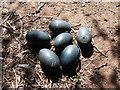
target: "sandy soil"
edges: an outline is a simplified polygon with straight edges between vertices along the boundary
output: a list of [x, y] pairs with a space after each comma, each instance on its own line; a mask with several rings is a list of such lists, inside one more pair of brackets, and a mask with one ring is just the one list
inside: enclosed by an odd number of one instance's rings
[[[10, 88], [23, 88], [27, 89], [38, 88], [120, 88], [120, 27], [118, 24], [118, 13], [119, 3], [117, 2], [110, 3], [110, 2], [77, 3], [48, 3], [28, 2], [30, 3], [23, 2], [21, 3], [15, 2], [13, 3], [3, 3], [2, 6], [2, 12], [1, 10], [2, 19], [0, 23], [2, 30], [1, 29], [2, 37], [2, 46], [3, 68], [3, 87], [5, 88], [9, 87]], [[36, 53], [30, 51], [28, 47], [27, 42], [25, 38], [27, 31], [34, 30], [40, 30], [44, 31], [50, 35], [50, 31], [48, 27], [49, 22], [53, 19], [62, 19], [68, 21], [72, 26], [72, 31], [70, 32], [76, 38], [76, 30], [82, 27], [88, 27], [91, 31], [93, 35], [92, 48], [88, 48], [86, 52], [82, 50], [79, 58], [79, 62], [81, 62], [80, 68], [75, 69], [76, 74], [71, 76], [67, 76], [63, 75], [63, 73], [55, 77], [56, 76], [49, 75], [42, 71], [38, 57]], [[18, 67], [22, 64], [28, 64], [31, 69], [26, 71], [26, 69]], [[73, 44], [78, 46], [74, 37]], [[54, 50], [54, 46], [52, 46], [51, 49]], [[51, 44], [53, 41], [51, 39]]]

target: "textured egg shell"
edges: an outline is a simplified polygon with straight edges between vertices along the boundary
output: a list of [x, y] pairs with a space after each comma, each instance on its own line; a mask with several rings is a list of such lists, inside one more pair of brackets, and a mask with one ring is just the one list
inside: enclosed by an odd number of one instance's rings
[[78, 43], [82, 44], [86, 44], [90, 43], [92, 39], [92, 35], [90, 30], [88, 28], [84, 27], [80, 29], [79, 29], [77, 33], [77, 39]]
[[73, 38], [71, 34], [67, 33], [63, 33], [59, 34], [55, 39], [54, 44], [55, 47], [63, 47], [68, 45], [72, 42], [72, 38]]
[[42, 64], [43, 65], [47, 67], [56, 68], [54, 67], [59, 67], [60, 65], [60, 61], [57, 55], [52, 51], [48, 49], [41, 49], [39, 52], [39, 58]]
[[55, 33], [61, 33], [62, 32], [71, 30], [71, 25], [67, 22], [63, 20], [61, 20], [55, 19], [57, 20], [52, 20], [49, 24], [49, 29]]
[[66, 47], [62, 52], [60, 58], [61, 65], [65, 66], [70, 64], [75, 61], [76, 61], [77, 57], [78, 59], [79, 53], [80, 53], [78, 48], [76, 48], [78, 47], [74, 45], [70, 45]]
[[26, 36], [27, 41], [31, 43], [42, 44], [46, 44], [50, 42], [50, 38], [48, 34], [42, 31], [29, 31]]

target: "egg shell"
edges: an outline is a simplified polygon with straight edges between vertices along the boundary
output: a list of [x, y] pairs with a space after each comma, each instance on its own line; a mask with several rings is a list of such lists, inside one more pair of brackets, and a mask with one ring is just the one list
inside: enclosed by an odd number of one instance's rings
[[60, 56], [60, 61], [62, 66], [66, 66], [71, 64], [72, 63], [76, 61], [79, 56], [80, 52], [78, 48], [76, 48], [78, 47], [74, 45], [70, 45], [66, 47], [62, 52]]
[[88, 28], [84, 27], [82, 27], [82, 28], [78, 30], [77, 35], [77, 40], [79, 44], [87, 44], [91, 43], [92, 39], [92, 35], [91, 32]]
[[56, 20], [52, 20], [49, 24], [49, 28], [53, 33], [58, 34], [66, 31], [70, 31], [71, 29], [71, 25], [67, 22], [63, 20], [57, 19]]
[[39, 59], [43, 66], [52, 68], [56, 68], [60, 66], [60, 61], [57, 55], [52, 51], [48, 49], [44, 49], [46, 48], [42, 49], [39, 51]]
[[33, 31], [29, 31], [26, 36], [27, 41], [30, 43], [37, 45], [41, 45], [48, 44], [50, 42], [50, 38], [48, 34], [42, 31], [39, 31], [35, 30]]
[[63, 33], [59, 34], [55, 39], [54, 42], [54, 46], [59, 48], [64, 47], [70, 44], [71, 43], [73, 38], [71, 34], [67, 33]]

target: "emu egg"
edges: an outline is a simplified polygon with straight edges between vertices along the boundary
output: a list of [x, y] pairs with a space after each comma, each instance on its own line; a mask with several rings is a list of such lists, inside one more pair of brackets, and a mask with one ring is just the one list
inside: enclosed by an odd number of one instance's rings
[[60, 66], [60, 61], [57, 55], [52, 51], [48, 49], [41, 49], [39, 52], [39, 58], [42, 64], [43, 65], [47, 67], [54, 68], [56, 68]]
[[66, 47], [62, 52], [60, 58], [61, 64], [62, 66], [66, 66], [72, 63], [77, 60], [77, 59], [79, 56], [80, 51], [79, 50], [77, 47], [78, 46], [72, 45], [70, 45]]
[[50, 38], [48, 34], [42, 31], [38, 31], [37, 30], [33, 31], [29, 31], [26, 36], [26, 38], [28, 42], [33, 44], [36, 45], [41, 45], [48, 44], [50, 42]]
[[54, 46], [59, 48], [60, 47], [64, 47], [68, 45], [72, 42], [72, 38], [73, 38], [71, 34], [67, 33], [62, 33], [60, 34], [56, 37], [54, 42]]
[[79, 29], [77, 33], [77, 40], [79, 44], [87, 44], [91, 43], [92, 39], [92, 35], [90, 30], [88, 28], [84, 27], [80, 29]]
[[52, 20], [49, 24], [49, 28], [53, 33], [57, 34], [67, 31], [71, 30], [71, 25], [67, 22], [63, 20], [55, 19], [57, 20]]

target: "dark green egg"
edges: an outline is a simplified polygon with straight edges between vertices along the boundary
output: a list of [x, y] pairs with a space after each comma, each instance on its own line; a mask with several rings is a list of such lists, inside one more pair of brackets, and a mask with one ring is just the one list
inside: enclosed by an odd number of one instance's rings
[[88, 28], [84, 27], [82, 27], [82, 28], [78, 30], [77, 35], [77, 40], [79, 44], [87, 44], [91, 43], [92, 39], [92, 35], [91, 32]]
[[48, 34], [42, 31], [38, 31], [37, 30], [33, 31], [29, 31], [26, 36], [27, 41], [31, 44], [36, 45], [45, 45], [50, 43], [50, 38]]
[[70, 45], [66, 47], [62, 52], [60, 56], [60, 61], [62, 66], [67, 66], [71, 64], [76, 61], [79, 56], [80, 52], [77, 46], [73, 45]]
[[39, 52], [39, 59], [43, 66], [49, 69], [50, 67], [50, 69], [54, 68], [58, 68], [60, 65], [60, 61], [57, 55], [52, 51], [48, 49], [41, 49]]
[[49, 24], [49, 28], [54, 34], [58, 34], [66, 31], [70, 31], [71, 29], [71, 25], [67, 22], [63, 20], [55, 19], [57, 20], [52, 20]]
[[57, 46], [59, 48], [64, 47], [70, 44], [71, 43], [73, 38], [71, 34], [67, 33], [62, 33], [60, 34], [55, 38], [54, 45], [57, 49]]

